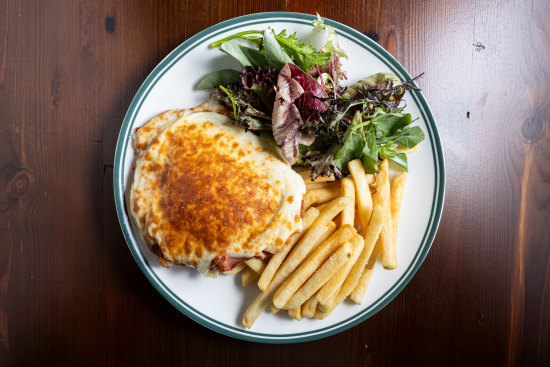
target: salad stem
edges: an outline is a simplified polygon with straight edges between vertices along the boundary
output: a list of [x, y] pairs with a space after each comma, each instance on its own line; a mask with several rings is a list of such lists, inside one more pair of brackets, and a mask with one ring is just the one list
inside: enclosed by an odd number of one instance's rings
[[263, 34], [263, 31], [254, 30], [250, 30], [248, 31], [243, 31], [214, 42], [210, 44], [212, 48], [216, 48], [220, 46], [222, 44], [230, 40], [237, 38], [241, 38], [250, 39], [250, 37], [242, 37], [249, 34]]

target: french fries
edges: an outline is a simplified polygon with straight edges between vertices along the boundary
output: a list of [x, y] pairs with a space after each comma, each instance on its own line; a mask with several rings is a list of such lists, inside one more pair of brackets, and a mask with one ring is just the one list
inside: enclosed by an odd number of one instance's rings
[[399, 147], [395, 149], [395, 151], [403, 153], [408, 154], [412, 153], [420, 149], [420, 145], [416, 145], [415, 147], [411, 148], [407, 148], [404, 146]]
[[357, 260], [343, 284], [340, 291], [345, 296], [349, 295], [355, 288], [364, 269], [370, 257], [379, 237], [379, 235], [385, 222], [386, 215], [385, 208], [378, 204], [374, 207], [372, 218], [365, 232], [365, 244], [363, 249]]
[[289, 277], [274, 294], [273, 298], [273, 302], [276, 307], [283, 309], [287, 309], [286, 304], [292, 296], [299, 288], [332, 253], [343, 243], [350, 240], [355, 234], [356, 230], [351, 226], [343, 226], [317, 248], [313, 252]]
[[350, 259], [352, 252], [352, 246], [350, 242], [346, 242], [326, 260], [323, 264], [291, 298], [285, 306], [288, 309], [300, 308], [303, 303], [307, 300], [330, 279], [332, 275], [346, 263]]
[[328, 203], [324, 203], [316, 206], [314, 207], [316, 208], [320, 211], [321, 211], [325, 208], [330, 204], [330, 202], [326, 202]]
[[302, 306], [301, 313], [303, 317], [310, 318], [314, 317], [315, 312], [317, 308], [318, 303], [317, 298], [316, 296], [311, 296]]
[[364, 245], [364, 239], [361, 235], [357, 235], [351, 240], [353, 247], [353, 251], [351, 257], [344, 267], [339, 270], [317, 293], [316, 298], [321, 305], [328, 305], [332, 299], [334, 295], [338, 292], [346, 278], [362, 252]]
[[277, 271], [267, 290], [260, 293], [246, 311], [242, 321], [244, 326], [250, 328], [263, 311], [272, 301], [273, 294], [279, 287], [296, 268], [307, 255], [312, 248], [323, 242], [329, 231], [328, 226], [322, 225], [312, 225], [310, 229], [304, 234], [286, 259]]
[[257, 258], [252, 258], [245, 261], [246, 265], [253, 270], [259, 275], [261, 275], [266, 267], [266, 263], [261, 259]]
[[309, 169], [300, 172], [306, 184], [303, 207], [307, 209], [303, 219], [303, 230], [290, 236], [283, 250], [266, 260], [248, 259], [235, 273], [242, 271], [242, 283], [248, 285], [259, 277], [258, 286], [261, 292], [247, 309], [242, 320], [243, 325], [250, 328], [262, 312], [269, 306], [274, 314], [283, 308], [292, 319], [310, 318], [323, 319], [330, 315], [335, 308], [348, 297], [358, 305], [363, 301], [377, 262], [380, 258], [384, 269], [393, 269], [397, 266], [396, 255], [396, 244], [400, 214], [407, 174], [403, 173], [394, 178], [390, 186], [388, 159], [379, 162], [377, 174], [366, 174], [361, 161], [357, 159], [347, 164], [351, 175], [335, 182], [334, 177], [320, 177], [313, 182], [309, 178]]
[[356, 159], [348, 163], [348, 168], [352, 176], [355, 183], [356, 197], [358, 209], [358, 213], [361, 227], [365, 229], [369, 222], [373, 207], [372, 198], [367, 180], [367, 177], [362, 163], [360, 159]]
[[315, 204], [322, 204], [334, 199], [340, 195], [341, 191], [337, 185], [333, 187], [317, 188], [306, 192], [303, 201], [303, 207], [308, 208]]
[[223, 274], [228, 275], [234, 275], [238, 273], [244, 269], [245, 267], [246, 269], [246, 264], [247, 263], [243, 262], [239, 264], [232, 269], [223, 273]]
[[350, 295], [350, 299], [357, 304], [361, 304], [365, 294], [374, 270], [377, 261], [380, 256], [380, 246], [376, 246], [373, 250], [370, 258], [359, 280], [357, 285]]
[[351, 199], [346, 197], [340, 197], [331, 201], [321, 212], [314, 222], [312, 226], [319, 225], [325, 225], [341, 212], [345, 207], [351, 203]]
[[308, 191], [314, 189], [322, 188], [326, 188], [339, 187], [340, 185], [340, 183], [336, 181], [332, 181], [320, 182], [316, 181], [311, 183], [306, 184], [306, 190]]
[[[322, 225], [314, 225], [308, 233], [304, 236], [303, 240], [298, 243], [290, 254], [285, 260], [283, 264], [276, 273], [275, 277], [281, 279], [285, 279], [294, 272], [297, 268], [313, 249], [315, 249], [319, 244], [324, 242], [327, 238], [334, 230], [337, 226], [332, 222], [328, 222], [326, 226]], [[275, 282], [275, 278], [274, 278], [273, 282]]]
[[248, 267], [247, 267], [242, 271], [241, 280], [242, 284], [245, 288], [246, 287], [254, 282], [258, 277], [258, 273], [255, 272], [252, 268]]
[[390, 198], [390, 202], [392, 218], [393, 240], [393, 246], [395, 249], [396, 245], [400, 212], [406, 183], [407, 174], [408, 173], [404, 172], [399, 175], [393, 180], [393, 184], [391, 188]]
[[376, 243], [385, 219], [385, 212], [383, 207], [377, 204], [373, 212], [372, 218], [367, 229], [367, 234], [365, 238], [365, 245], [361, 253], [341, 287], [338, 293], [329, 301], [325, 304], [319, 304], [320, 313], [315, 315], [316, 318], [328, 316], [336, 306], [342, 302], [347, 296], [351, 294], [356, 287]]
[[318, 309], [315, 313], [314, 316], [316, 319], [322, 320], [332, 312], [332, 310], [326, 312]]
[[347, 205], [343, 210], [341, 214], [341, 225], [349, 224], [353, 226], [355, 219], [355, 186], [352, 178], [347, 177], [341, 179], [341, 193], [343, 197], [348, 197], [353, 201]]
[[304, 219], [302, 220], [303, 224], [303, 228], [302, 232], [295, 234], [291, 236], [291, 240], [287, 246], [283, 250], [276, 254], [272, 256], [269, 262], [263, 272], [258, 282], [258, 286], [262, 291], [266, 291], [273, 278], [278, 269], [288, 254], [301, 237], [302, 233], [304, 233], [309, 229], [313, 222], [318, 216], [320, 212], [315, 208], [310, 208], [306, 211]]
[[288, 313], [290, 317], [298, 321], [302, 320], [301, 319], [301, 308], [299, 307], [296, 308], [288, 310]]
[[385, 269], [393, 269], [397, 267], [396, 251], [395, 244], [393, 240], [393, 230], [390, 197], [390, 191], [388, 167], [388, 160], [385, 158], [379, 166], [379, 171], [376, 177], [377, 194], [377, 203], [383, 206], [385, 213], [386, 213], [385, 220], [380, 236], [380, 240], [382, 248], [382, 263]]

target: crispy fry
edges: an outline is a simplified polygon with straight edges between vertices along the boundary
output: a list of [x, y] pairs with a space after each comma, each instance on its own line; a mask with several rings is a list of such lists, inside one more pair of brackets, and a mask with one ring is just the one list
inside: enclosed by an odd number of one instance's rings
[[316, 206], [314, 207], [316, 208], [320, 211], [321, 211], [325, 208], [330, 204], [330, 202], [326, 202], [328, 203], [324, 203]]
[[352, 178], [347, 177], [340, 180], [341, 184], [341, 192], [343, 197], [348, 197], [353, 201], [346, 206], [343, 210], [341, 214], [341, 226], [348, 224], [354, 226], [355, 214], [355, 186], [354, 182]]
[[337, 186], [332, 187], [314, 189], [307, 191], [304, 196], [303, 203], [303, 208], [308, 208], [315, 204], [320, 204], [325, 203], [339, 196], [341, 192], [340, 188]]
[[311, 171], [310, 170], [310, 169], [304, 166], [296, 166], [292, 168], [294, 169], [293, 170], [301, 176], [304, 180], [308, 177], [309, 177]]
[[343, 243], [350, 240], [356, 233], [356, 230], [347, 224], [338, 230], [318, 247], [312, 253], [288, 278], [275, 293], [273, 299], [273, 303], [278, 307], [284, 309], [286, 304], [292, 296], [323, 262], [327, 260], [330, 255]]
[[238, 273], [243, 270], [246, 266], [246, 264], [247, 263], [243, 262], [237, 265], [232, 269], [228, 271], [224, 272], [223, 273], [223, 274], [228, 275], [234, 275]]
[[377, 186], [377, 203], [383, 206], [386, 214], [384, 225], [380, 234], [380, 240], [382, 248], [382, 263], [385, 269], [395, 269], [397, 265], [396, 253], [393, 240], [393, 234], [391, 210], [389, 177], [388, 170], [388, 160], [384, 159], [379, 166], [379, 171], [376, 176]]
[[393, 183], [391, 187], [390, 198], [392, 218], [393, 240], [393, 247], [396, 248], [396, 244], [398, 231], [400, 211], [405, 189], [407, 174], [408, 173], [404, 172], [394, 178]]
[[370, 174], [366, 174], [366, 180], [368, 185], [374, 185], [376, 183], [375, 176], [376, 175]]
[[316, 308], [318, 303], [316, 295], [314, 295], [308, 299], [302, 306], [301, 312], [302, 316], [307, 318], [311, 318], [314, 316]]
[[272, 304], [274, 303], [271, 303], [270, 306], [270, 310], [272, 314], [276, 314], [281, 310]]
[[346, 292], [344, 292], [341, 287], [339, 292], [333, 296], [329, 302], [325, 305], [318, 304], [318, 311], [314, 316], [315, 318], [322, 319], [329, 315], [347, 296]]
[[301, 308], [299, 307], [296, 308], [288, 310], [288, 313], [290, 317], [296, 320], [300, 321], [301, 319]]
[[317, 308], [317, 310], [323, 312], [327, 312], [332, 309], [332, 305], [335, 301], [339, 294], [339, 290], [324, 304], [318, 303]]
[[[377, 259], [381, 257], [384, 268], [391, 269], [396, 268], [396, 241], [400, 213], [406, 179], [406, 173], [397, 176], [390, 187], [387, 158], [379, 164], [379, 171], [375, 176], [365, 173], [360, 160], [351, 161], [348, 166], [353, 178], [344, 178], [340, 182], [308, 181], [308, 191], [304, 198], [304, 203], [309, 206], [317, 205], [308, 210], [317, 210], [316, 215], [311, 214], [311, 227], [303, 230], [304, 234], [290, 240], [289, 249], [277, 258], [273, 256], [263, 270], [268, 272], [261, 284], [264, 290], [248, 308], [243, 318], [243, 324], [250, 328], [263, 309], [269, 304], [275, 314], [280, 309], [286, 309], [291, 317], [299, 321], [301, 317], [325, 319], [348, 295], [353, 302], [360, 304], [364, 297], [376, 265]], [[246, 268], [243, 274], [243, 281], [252, 268], [262, 272], [260, 261], [251, 258], [252, 265]], [[361, 229], [360, 236], [353, 227], [358, 218]], [[335, 227], [335, 218], [343, 226], [331, 235]]]
[[340, 197], [331, 201], [321, 212], [314, 222], [312, 226], [319, 225], [326, 225], [330, 221], [346, 207], [351, 201], [351, 199], [346, 197]]
[[353, 291], [350, 295], [350, 299], [355, 303], [360, 304], [364, 298], [367, 289], [375, 267], [377, 261], [380, 256], [380, 246], [376, 245], [368, 262], [359, 280], [357, 285]]
[[353, 250], [352, 255], [349, 260], [337, 273], [333, 275], [331, 279], [323, 285], [323, 286], [317, 293], [317, 299], [321, 305], [327, 305], [334, 295], [338, 292], [346, 278], [362, 252], [364, 245], [364, 241], [363, 237], [358, 234], [351, 240], [353, 246]]
[[326, 317], [331, 313], [333, 309], [331, 309], [328, 311], [322, 311], [318, 309], [315, 312], [314, 317], [317, 319], [322, 320]]
[[[312, 225], [311, 227], [294, 247], [290, 254], [281, 265], [277, 271], [267, 290], [259, 294], [246, 311], [243, 317], [242, 324], [248, 328], [252, 327], [253, 324], [257, 318], [269, 304], [274, 293], [279, 287], [298, 266], [307, 255], [311, 249], [316, 247], [320, 243], [324, 242], [330, 231], [329, 226], [319, 225]], [[335, 225], [332, 221], [327, 223], [334, 229]]]
[[290, 299], [285, 306], [285, 308], [290, 309], [300, 308], [302, 304], [314, 294], [318, 290], [351, 258], [352, 252], [352, 245], [350, 242], [346, 242], [331, 255], [300, 288]]
[[368, 184], [367, 179], [363, 165], [360, 159], [356, 159], [349, 162], [348, 167], [355, 183], [356, 196], [358, 211], [361, 227], [366, 228], [369, 222], [373, 207], [372, 198]]
[[[345, 284], [343, 284], [338, 293], [333, 296], [325, 305], [319, 303], [317, 306], [317, 310], [315, 313], [314, 317], [321, 320], [330, 315], [333, 310], [349, 295], [352, 290], [349, 289], [349, 286], [345, 286]], [[374, 253], [379, 245], [376, 245], [375, 249], [372, 252], [372, 256], [378, 258], [380, 252], [378, 249], [378, 254], [375, 255]], [[377, 264], [375, 259], [373, 264]], [[364, 289], [366, 291], [366, 285]], [[373, 212], [373, 217], [375, 214]], [[370, 275], [368, 278], [370, 279]]]
[[276, 272], [290, 251], [302, 236], [310, 227], [319, 214], [319, 210], [315, 208], [309, 208], [306, 212], [304, 218], [302, 219], [303, 227], [302, 232], [293, 234], [290, 241], [282, 251], [272, 256], [269, 262], [263, 272], [258, 282], [258, 287], [263, 291], [267, 290]]
[[408, 154], [412, 153], [420, 149], [420, 145], [419, 144], [414, 147], [410, 148], [406, 148], [405, 146], [401, 146], [395, 149], [395, 151], [400, 152], [407, 154]]
[[306, 190], [318, 189], [319, 188], [326, 188], [339, 187], [339, 182], [334, 181], [318, 182], [317, 181], [310, 183], [306, 184]]
[[[325, 226], [321, 226], [313, 225], [300, 242], [296, 245], [277, 272], [275, 277], [279, 276], [279, 278], [284, 277], [285, 279], [292, 274], [309, 254], [322, 243], [326, 241], [335, 229], [336, 227], [335, 223], [331, 221]], [[309, 235], [311, 231], [312, 235]], [[283, 283], [279, 283], [278, 286]]]
[[249, 267], [248, 267], [242, 271], [241, 279], [242, 283], [243, 286], [246, 287], [252, 283], [258, 278], [258, 274], [253, 270]]
[[248, 267], [249, 267], [253, 270], [259, 275], [261, 275], [266, 267], [266, 263], [261, 259], [257, 258], [252, 258], [245, 261]]
[[385, 221], [386, 214], [385, 210], [381, 205], [377, 204], [374, 209], [371, 220], [365, 231], [365, 246], [341, 287], [337, 299], [343, 300], [354, 290], [374, 248]]

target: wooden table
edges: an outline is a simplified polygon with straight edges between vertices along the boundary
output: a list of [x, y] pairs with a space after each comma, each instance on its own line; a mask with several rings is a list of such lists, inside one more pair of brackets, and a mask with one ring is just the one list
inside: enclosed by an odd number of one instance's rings
[[[339, 2], [264, 0], [230, 1], [156, 1], [44, 1], [4, 0], [0, 9], [0, 365], [176, 365], [180, 366], [261, 365], [407, 366], [418, 365], [457, 366], [550, 366], [550, 20], [550, 2], [545, 0], [492, 2], [488, 1], [355, 1]], [[294, 345], [264, 345], [235, 340], [211, 331], [184, 316], [161, 297], [146, 280], [129, 253], [118, 224], [113, 201], [113, 159], [116, 140], [126, 110], [144, 78], [162, 58], [183, 41], [212, 24], [240, 15], [266, 11], [316, 12], [374, 36], [414, 75], [425, 72], [419, 83], [435, 114], [444, 149], [447, 172], [446, 200], [438, 235], [421, 269], [400, 295], [379, 313], [351, 330], [322, 340]]]

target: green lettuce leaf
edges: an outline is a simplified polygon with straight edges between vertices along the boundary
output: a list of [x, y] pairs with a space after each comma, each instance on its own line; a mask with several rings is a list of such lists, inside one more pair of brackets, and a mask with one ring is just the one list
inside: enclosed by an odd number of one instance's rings
[[276, 38], [274, 33], [272, 29], [268, 27], [264, 32], [263, 42], [267, 60], [270, 63], [268, 64], [280, 70], [286, 63], [292, 63], [292, 59], [288, 55], [283, 49]]
[[356, 82], [349, 86], [346, 91], [342, 96], [343, 98], [354, 99], [357, 95], [359, 90], [374, 86], [374, 85], [391, 81], [393, 85], [397, 85], [401, 83], [401, 81], [398, 77], [391, 73], [376, 73]]
[[293, 58], [294, 63], [304, 71], [308, 73], [314, 65], [324, 66], [331, 56], [331, 53], [321, 53], [314, 48], [310, 43], [305, 44], [297, 38], [296, 33], [287, 36], [285, 29], [278, 34], [274, 36], [278, 42], [286, 52], [288, 54]]

